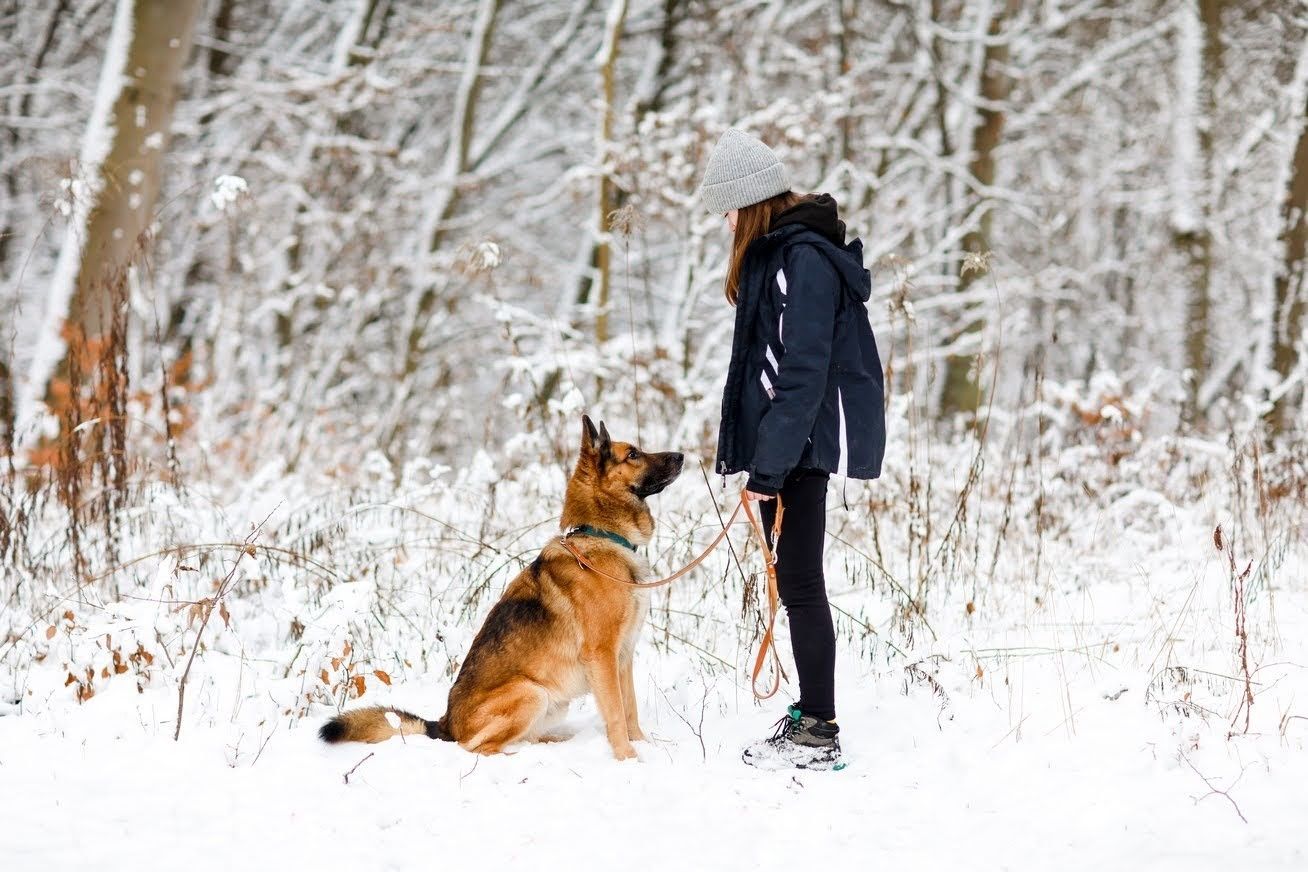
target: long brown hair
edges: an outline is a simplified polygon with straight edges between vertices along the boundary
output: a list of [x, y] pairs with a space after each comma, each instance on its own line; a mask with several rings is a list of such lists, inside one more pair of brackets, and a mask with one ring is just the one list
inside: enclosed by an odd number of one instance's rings
[[775, 216], [781, 212], [812, 196], [798, 194], [792, 191], [788, 191], [739, 209], [728, 268], [724, 285], [725, 294], [729, 303], [734, 306], [737, 301], [739, 289], [739, 274], [746, 250], [751, 243], [768, 232]]

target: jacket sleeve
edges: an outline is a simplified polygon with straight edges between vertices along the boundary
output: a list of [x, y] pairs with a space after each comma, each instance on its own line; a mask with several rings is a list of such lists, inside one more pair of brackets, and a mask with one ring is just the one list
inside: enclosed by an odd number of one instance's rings
[[749, 468], [748, 489], [758, 493], [775, 494], [801, 457], [826, 391], [841, 280], [826, 257], [810, 245], [794, 245], [786, 253], [784, 262], [787, 290], [782, 340], [785, 351], [779, 363], [771, 404], [760, 423], [754, 456]]

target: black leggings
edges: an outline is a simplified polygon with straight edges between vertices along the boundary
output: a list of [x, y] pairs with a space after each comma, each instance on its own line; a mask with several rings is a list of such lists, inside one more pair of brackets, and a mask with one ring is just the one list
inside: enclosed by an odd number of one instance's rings
[[[800, 687], [799, 707], [804, 714], [828, 720], [836, 719], [834, 701], [835, 632], [823, 574], [826, 493], [830, 475], [822, 471], [802, 469], [793, 471], [786, 479], [780, 493], [784, 508], [776, 565], [779, 594], [788, 615], [793, 654]], [[759, 503], [764, 526], [770, 536], [776, 509], [776, 499]]]

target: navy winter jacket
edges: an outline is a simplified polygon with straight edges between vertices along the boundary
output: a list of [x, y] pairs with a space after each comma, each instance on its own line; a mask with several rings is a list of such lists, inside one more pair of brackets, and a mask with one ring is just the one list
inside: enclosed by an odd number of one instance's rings
[[861, 240], [844, 243], [845, 225], [838, 219], [835, 200], [823, 193], [776, 215], [768, 232], [750, 245], [741, 265], [731, 357], [723, 395], [716, 468], [723, 475], [748, 470], [748, 490], [775, 495], [793, 468], [812, 468], [861, 480], [879, 477], [885, 445], [883, 372], [866, 308], [872, 282], [863, 264]]

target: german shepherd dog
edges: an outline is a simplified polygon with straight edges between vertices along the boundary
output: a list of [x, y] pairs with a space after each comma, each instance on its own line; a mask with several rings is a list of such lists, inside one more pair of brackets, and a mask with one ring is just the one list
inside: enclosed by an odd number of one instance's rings
[[476, 635], [449, 694], [446, 715], [433, 722], [393, 708], [371, 707], [344, 712], [324, 724], [319, 735], [325, 742], [379, 742], [397, 735], [420, 735], [455, 742], [473, 753], [494, 754], [519, 741], [551, 741], [567, 737], [550, 734], [566, 714], [570, 701], [591, 692], [595, 697], [614, 754], [619, 761], [637, 757], [631, 741], [645, 738], [639, 725], [632, 668], [634, 647], [648, 608], [648, 591], [630, 587], [586, 569], [561, 543], [565, 536], [597, 571], [634, 582], [648, 576], [648, 564], [633, 548], [649, 542], [655, 524], [645, 499], [664, 490], [682, 471], [683, 455], [675, 452], [646, 453], [632, 444], [612, 441], [606, 428], [584, 417], [580, 456], [567, 485], [560, 525], [564, 532], [550, 540], [535, 560], [512, 580]]

